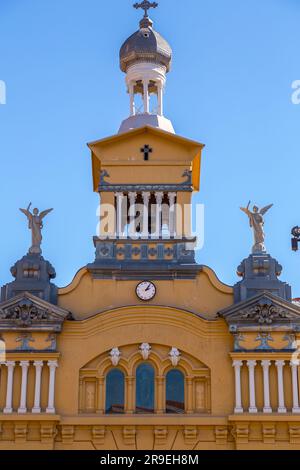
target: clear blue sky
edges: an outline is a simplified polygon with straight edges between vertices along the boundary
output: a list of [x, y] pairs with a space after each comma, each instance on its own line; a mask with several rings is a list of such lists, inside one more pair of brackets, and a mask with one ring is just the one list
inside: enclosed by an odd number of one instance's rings
[[[203, 161], [201, 191], [194, 200], [206, 205], [205, 248], [198, 254], [198, 261], [213, 268], [222, 281], [232, 284], [237, 280], [236, 267], [250, 252], [252, 238], [246, 217], [238, 208], [250, 199], [260, 205], [276, 204], [267, 216], [266, 226], [268, 251], [284, 265], [282, 279], [292, 283], [294, 296], [300, 296], [300, 254], [292, 253], [290, 247], [290, 228], [300, 222], [299, 178], [300, 168], [300, 107], [291, 103], [292, 82], [300, 78], [299, 55], [300, 31], [300, 0], [160, 0], [159, 8], [151, 13], [156, 29], [167, 38], [174, 50], [173, 72], [169, 74], [165, 99], [165, 112], [172, 120], [178, 134], [198, 140], [206, 144]], [[136, 30], [141, 14], [132, 8], [133, 0], [0, 0], [0, 78], [7, 84], [7, 104], [0, 106], [1, 212], [0, 285], [11, 280], [9, 269], [28, 250], [30, 237], [25, 218], [17, 209], [31, 201], [41, 209], [54, 207], [56, 211], [48, 216], [44, 233], [44, 256], [52, 262], [57, 271], [57, 285], [63, 286], [69, 283], [78, 269], [95, 258], [92, 238], [95, 233], [98, 196], [92, 192], [90, 156], [85, 143], [116, 133], [122, 119], [128, 116], [128, 97], [118, 63], [119, 48], [124, 40]]]

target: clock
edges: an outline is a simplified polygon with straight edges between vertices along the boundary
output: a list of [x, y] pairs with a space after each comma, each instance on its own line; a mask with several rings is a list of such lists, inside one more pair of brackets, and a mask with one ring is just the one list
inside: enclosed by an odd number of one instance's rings
[[143, 301], [149, 301], [153, 299], [155, 297], [156, 293], [156, 287], [152, 282], [146, 281], [142, 281], [144, 282], [139, 283], [136, 288], [136, 293], [139, 299]]

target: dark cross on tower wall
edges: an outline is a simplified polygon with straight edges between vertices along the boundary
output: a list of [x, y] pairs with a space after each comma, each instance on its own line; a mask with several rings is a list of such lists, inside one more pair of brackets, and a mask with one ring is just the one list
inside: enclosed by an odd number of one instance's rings
[[144, 155], [144, 159], [145, 161], [149, 161], [149, 157], [150, 155], [153, 151], [153, 149], [148, 145], [144, 145], [144, 147], [140, 150]]
[[148, 16], [148, 10], [151, 8], [156, 8], [158, 7], [158, 3], [154, 2], [150, 2], [147, 0], [142, 0], [144, 1], [140, 3], [136, 3], [132, 6], [134, 6], [134, 8], [139, 9], [139, 8], [143, 9], [145, 13], [144, 16], [146, 19]]

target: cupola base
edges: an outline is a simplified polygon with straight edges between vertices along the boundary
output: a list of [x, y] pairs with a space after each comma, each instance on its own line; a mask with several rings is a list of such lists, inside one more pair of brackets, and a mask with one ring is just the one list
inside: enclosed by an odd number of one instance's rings
[[150, 126], [156, 128], [175, 134], [175, 130], [174, 129], [171, 121], [163, 116], [152, 114], [148, 114], [139, 114], [131, 116], [123, 121], [120, 128], [118, 132], [119, 134], [127, 132], [134, 129], [141, 128], [146, 126]]

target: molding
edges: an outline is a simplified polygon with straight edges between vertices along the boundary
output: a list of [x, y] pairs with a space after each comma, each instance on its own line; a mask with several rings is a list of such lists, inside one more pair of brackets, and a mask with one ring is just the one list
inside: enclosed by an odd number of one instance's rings
[[261, 331], [279, 331], [279, 327], [285, 331], [300, 331], [300, 307], [267, 291], [263, 291], [256, 295], [222, 310], [218, 312], [218, 316], [224, 318], [230, 328], [231, 333], [236, 333], [240, 331], [257, 331], [258, 328]]
[[232, 295], [233, 297], [233, 287], [222, 282], [219, 278], [214, 270], [208, 266], [205, 265], [201, 265], [202, 269], [202, 273], [206, 274], [208, 277], [213, 286], [218, 290], [223, 293]]
[[142, 305], [128, 306], [104, 311], [101, 313], [96, 313], [88, 318], [81, 320], [69, 322], [65, 322], [64, 327], [63, 334], [67, 336], [70, 335], [78, 338], [82, 338], [98, 334], [100, 328], [102, 332], [116, 328], [140, 324], [142, 314], [143, 318], [143, 322], [149, 324], [159, 324], [169, 326], [173, 326], [194, 334], [196, 333], [208, 337], [229, 337], [228, 328], [222, 319], [215, 318], [209, 320], [198, 314], [175, 307], [170, 307], [154, 305], [146, 305]]
[[63, 322], [68, 318], [70, 318], [70, 312], [37, 297], [26, 291], [13, 298], [5, 301], [0, 304], [0, 331], [36, 331], [59, 332], [61, 331]]
[[83, 267], [79, 269], [71, 282], [71, 283], [64, 287], [58, 288], [58, 296], [67, 294], [71, 292], [77, 288], [81, 281], [83, 277], [87, 274], [88, 274], [88, 269], [85, 267]]
[[131, 130], [127, 132], [121, 134], [117, 134], [95, 141], [91, 142], [87, 144], [90, 149], [94, 151], [93, 147], [98, 146], [106, 145], [111, 143], [120, 141], [127, 140], [129, 136], [133, 136], [140, 135], [146, 133], [162, 136], [168, 139], [196, 149], [202, 149], [206, 146], [201, 143], [166, 131], [149, 126], [145, 126], [140, 128]]
[[102, 170], [100, 173], [100, 182], [98, 188], [98, 192], [111, 192], [115, 193], [130, 192], [139, 192], [137, 193], [146, 192], [193, 192], [192, 181], [192, 171], [185, 170], [182, 176], [187, 178], [185, 182], [174, 184], [148, 184], [144, 183], [138, 184], [121, 184], [111, 183], [105, 179], [110, 177], [106, 170]]

